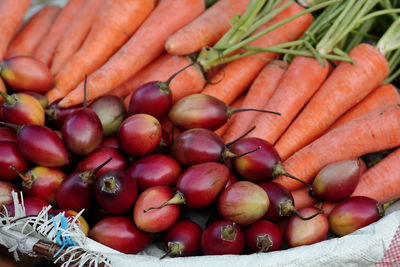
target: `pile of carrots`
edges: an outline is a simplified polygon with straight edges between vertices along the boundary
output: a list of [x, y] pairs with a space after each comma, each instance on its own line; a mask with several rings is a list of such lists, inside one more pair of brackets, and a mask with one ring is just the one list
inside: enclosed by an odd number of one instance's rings
[[[264, 109], [279, 112], [282, 116], [271, 116], [263, 113], [247, 112], [235, 114], [228, 123], [216, 131], [227, 142], [234, 140], [252, 127], [257, 126], [248, 136], [262, 138], [275, 145], [282, 159], [286, 171], [310, 183], [320, 169], [330, 163], [360, 157], [366, 154], [389, 149], [395, 151], [364, 173], [354, 194], [372, 197], [382, 203], [400, 198], [400, 112], [400, 96], [397, 88], [392, 84], [385, 82], [391, 70], [387, 59], [374, 45], [362, 43], [352, 48], [348, 55], [352, 62], [333, 62], [322, 64], [313, 57], [297, 56], [289, 63], [276, 52], [264, 52], [247, 56], [228, 63], [219, 69], [206, 72], [197, 65], [193, 65], [175, 78], [171, 84], [174, 101], [195, 93], [209, 94], [234, 107]], [[235, 17], [244, 13], [251, 0], [220, 0], [207, 8], [204, 0], [69, 0], [65, 7], [49, 5], [39, 11], [23, 24], [24, 16], [30, 5], [30, 0], [0, 0], [0, 60], [19, 54], [29, 54], [40, 60], [50, 68], [54, 78], [54, 88], [45, 93], [50, 103], [59, 101], [58, 106], [65, 108], [83, 103], [84, 78], [87, 74], [87, 101], [106, 94], [122, 97], [127, 105], [132, 94], [140, 85], [153, 80], [165, 80], [173, 73], [191, 63], [199, 51], [216, 43], [230, 28]], [[304, 14], [252, 42], [251, 46], [268, 47], [297, 40], [305, 33], [315, 19], [312, 14]], [[273, 179], [293, 192], [298, 205], [307, 205], [311, 202], [302, 184], [294, 180], [280, 176]], [[293, 2], [264, 26], [270, 26], [305, 10], [302, 6]]]

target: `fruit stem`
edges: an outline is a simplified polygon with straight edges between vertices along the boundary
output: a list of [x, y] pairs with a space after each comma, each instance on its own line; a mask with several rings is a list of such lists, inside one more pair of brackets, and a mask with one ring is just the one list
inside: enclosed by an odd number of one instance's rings
[[2, 91], [0, 91], [0, 97], [1, 95], [4, 99], [6, 107], [7, 106], [11, 106], [15, 105], [18, 101], [17, 97], [14, 95], [10, 95]]
[[281, 116], [281, 113], [273, 111], [265, 110], [253, 109], [251, 108], [237, 109], [228, 108], [227, 113], [228, 118], [235, 113], [249, 111], [253, 111], [266, 113], [270, 113]]
[[114, 176], [107, 176], [109, 177], [105, 177], [103, 183], [101, 190], [104, 192], [112, 194], [114, 194], [119, 190], [120, 186], [116, 183], [115, 178]]
[[179, 242], [168, 242], [168, 249], [167, 253], [163, 255], [163, 256], [159, 258], [162, 259], [168, 256], [182, 256], [182, 244]]
[[151, 207], [144, 210], [142, 211], [145, 213], [151, 210], [155, 209], [159, 209], [171, 204], [185, 204], [185, 199], [183, 193], [179, 191], [177, 191], [175, 195], [169, 200], [158, 206]]
[[80, 176], [84, 182], [84, 183], [89, 184], [93, 183], [94, 181], [94, 175], [103, 167], [112, 160], [112, 157], [111, 157], [108, 159], [100, 165], [94, 169], [93, 170], [89, 170], [83, 171], [80, 175]]
[[226, 241], [230, 241], [235, 240], [237, 234], [237, 230], [235, 228], [235, 224], [231, 225], [227, 225], [222, 227], [221, 232], [221, 239]]
[[305, 182], [298, 178], [286, 172], [283, 168], [283, 166], [281, 162], [280, 162], [273, 167], [273, 171], [272, 173], [273, 177], [280, 176], [278, 175], [283, 175], [295, 180], [303, 184], [308, 188], [309, 192], [308, 192], [311, 197], [315, 198], [313, 191], [312, 186], [306, 182]]
[[17, 131], [18, 133], [22, 128], [24, 126], [14, 124], [8, 123], [1, 121], [0, 120], [0, 125], [8, 127], [13, 129]]
[[12, 165], [10, 165], [9, 168], [10, 169], [16, 172], [23, 180], [23, 186], [27, 187], [28, 189], [31, 188], [32, 184], [32, 178], [28, 175], [24, 174], [17, 169]]
[[243, 134], [234, 140], [230, 142], [225, 145], [227, 147], [229, 147], [237, 142], [243, 138], [251, 132], [257, 127], [255, 126], [254, 126], [248, 130]]
[[268, 250], [271, 246], [272, 248], [273, 242], [268, 234], [264, 234], [264, 235], [257, 236], [257, 248], [259, 248], [259, 251], [257, 252], [264, 252], [268, 251]]
[[308, 217], [304, 217], [297, 211], [299, 210], [294, 209], [291, 211], [303, 220], [309, 220], [323, 213], [323, 211], [321, 210], [312, 215]]
[[104, 162], [94, 169], [92, 171], [92, 175], [96, 174], [97, 172], [112, 160], [112, 157], [111, 157]]
[[245, 152], [241, 154], [235, 154], [229, 151], [230, 150], [225, 150], [224, 153], [224, 158], [236, 158], [241, 157], [254, 152], [260, 149], [261, 148], [259, 145], [258, 147], [250, 151]]
[[191, 63], [183, 68], [179, 70], [170, 76], [164, 83], [166, 86], [169, 86], [172, 80], [179, 74], [188, 68], [194, 65], [196, 63], [194, 62]]
[[386, 211], [389, 207], [395, 203], [400, 200], [400, 198], [396, 198], [396, 199], [386, 202], [381, 205], [382, 212], [379, 213], [383, 215], [382, 216], [386, 213]]

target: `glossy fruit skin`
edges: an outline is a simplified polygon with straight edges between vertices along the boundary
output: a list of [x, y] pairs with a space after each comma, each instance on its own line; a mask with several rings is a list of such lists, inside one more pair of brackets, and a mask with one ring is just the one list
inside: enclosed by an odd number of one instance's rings
[[[203, 254], [208, 255], [215, 255], [234, 254], [238, 255], [242, 253], [244, 249], [245, 243], [245, 239], [244, 234], [240, 227], [233, 222], [228, 220], [218, 220], [209, 225], [204, 231], [202, 236], [201, 245]], [[229, 235], [222, 234], [228, 232], [232, 233]]]
[[62, 141], [56, 133], [52, 130], [44, 126], [36, 125], [23, 125], [17, 136], [17, 141], [19, 149], [26, 159], [30, 160], [38, 165], [48, 167], [60, 167], [65, 165], [69, 163], [68, 153]]
[[[11, 204], [13, 201], [12, 195], [12, 191], [19, 192], [19, 190], [15, 185], [10, 182], [6, 181], [0, 181], [0, 207], [2, 207], [5, 205]], [[0, 208], [1, 211], [2, 208]]]
[[122, 214], [128, 211], [133, 205], [138, 195], [137, 188], [135, 181], [124, 172], [122, 171], [113, 170], [105, 173], [97, 177], [95, 181], [94, 188], [94, 193], [97, 204], [109, 214], [116, 215]]
[[181, 99], [173, 105], [168, 114], [168, 118], [173, 124], [182, 129], [205, 128], [213, 131], [216, 130], [224, 124], [228, 119], [228, 108], [223, 102], [216, 98], [205, 94], [192, 94]]
[[313, 192], [318, 200], [325, 200], [338, 201], [343, 200], [349, 197], [354, 191], [359, 181], [362, 172], [364, 167], [361, 159], [353, 159], [345, 161], [337, 162], [328, 165], [321, 169], [315, 178], [312, 184]]
[[28, 163], [18, 148], [17, 144], [13, 142], [7, 141], [0, 141], [0, 178], [3, 180], [14, 180], [18, 179], [18, 174], [14, 171], [8, 168], [12, 165], [21, 172], [27, 171], [29, 166]]
[[3, 114], [3, 121], [19, 125], [31, 124], [44, 125], [45, 121], [45, 115], [44, 110], [40, 103], [37, 99], [30, 95], [23, 93], [14, 93], [8, 97], [2, 104]]
[[13, 89], [17, 91], [32, 91], [40, 93], [44, 93], [53, 87], [53, 80], [52, 75], [49, 68], [43, 63], [39, 60], [31, 56], [23, 55], [17, 55], [9, 58], [2, 62], [3, 64], [2, 69], [1, 67], [0, 75], [8, 86]]
[[[78, 213], [75, 211], [67, 209], [58, 209], [51, 212], [51, 215], [56, 215], [62, 212], [64, 212], [64, 216], [68, 218], [75, 218]], [[87, 236], [89, 232], [89, 225], [85, 219], [81, 214], [77, 219], [77, 221], [75, 222], [79, 223], [79, 225], [83, 233]]]
[[262, 219], [249, 226], [245, 231], [246, 245], [249, 253], [264, 252], [274, 251], [282, 249], [283, 240], [283, 236], [279, 227], [273, 223]]
[[248, 180], [255, 182], [261, 182], [271, 180], [274, 176], [274, 167], [281, 162], [279, 155], [273, 146], [269, 143], [262, 139], [258, 138], [250, 137], [252, 138], [244, 138], [233, 144], [230, 148], [231, 152], [237, 154], [241, 154], [260, 148], [253, 152], [243, 156], [231, 159], [232, 165], [235, 171], [242, 177]]
[[71, 114], [65, 119], [64, 124], [62, 128], [62, 133], [64, 142], [68, 149], [73, 152], [80, 155], [86, 155], [90, 153], [96, 149], [100, 143], [103, 137], [103, 131], [102, 126], [100, 120], [97, 115], [94, 111], [88, 108], [83, 108], [77, 110]]
[[140, 158], [131, 164], [127, 171], [127, 173], [136, 183], [139, 189], [143, 190], [144, 189], [155, 186], [174, 186], [176, 183], [181, 173], [181, 167], [177, 160], [173, 158], [166, 155], [160, 154], [151, 154]]
[[190, 129], [183, 132], [175, 138], [171, 149], [174, 156], [180, 163], [186, 166], [190, 166], [201, 163], [210, 162], [221, 162], [223, 159], [223, 154], [225, 146], [222, 140], [218, 135], [211, 131], [206, 129], [198, 128], [193, 128], [195, 129]]
[[290, 191], [283, 186], [277, 183], [273, 182], [264, 182], [259, 184], [258, 185], [267, 193], [270, 202], [269, 207], [267, 211], [264, 216], [264, 218], [272, 222], [280, 222], [287, 218], [291, 215], [294, 208], [295, 208], [294, 204], [294, 200], [292, 195]]
[[38, 100], [41, 105], [43, 109], [46, 109], [48, 105], [48, 101], [47, 97], [42, 94], [35, 92], [29, 91], [25, 91], [21, 93], [27, 94], [34, 97], [34, 98]]
[[119, 148], [117, 138], [115, 137], [106, 137], [105, 139], [104, 137], [98, 147], [99, 148], [104, 148], [106, 147], [118, 149]]
[[158, 119], [160, 119], [166, 115], [171, 108], [173, 103], [172, 94], [170, 88], [165, 83], [153, 81], [144, 84], [138, 88], [136, 90], [132, 95], [129, 104], [129, 113], [130, 115], [142, 113], [151, 115]]
[[154, 151], [157, 147], [159, 143], [161, 138], [162, 132], [161, 126], [158, 120], [154, 117], [150, 115], [144, 114], [136, 114], [129, 117], [123, 121], [119, 129], [118, 134], [118, 142], [119, 146], [122, 150], [130, 155], [135, 156], [142, 156], [150, 153]]
[[91, 103], [89, 107], [96, 113], [100, 120], [102, 125], [103, 131], [104, 136], [109, 136], [117, 132], [120, 125], [125, 118], [126, 112], [124, 104], [121, 98], [111, 95], [104, 95], [97, 98]]
[[[164, 239], [164, 244], [167, 250], [173, 251], [171, 255], [170, 253], [169, 256], [187, 256], [198, 255], [201, 249], [201, 239], [203, 232], [202, 228], [196, 223], [192, 221], [188, 220], [183, 220], [174, 224], [166, 233]], [[179, 248], [174, 252], [174, 246]]]
[[337, 204], [328, 217], [330, 230], [335, 234], [339, 236], [343, 236], [351, 233], [376, 221], [380, 219], [383, 215], [383, 210], [377, 201], [371, 198], [363, 196], [353, 196]]
[[184, 194], [185, 201], [185, 205], [190, 208], [203, 208], [209, 205], [216, 200], [221, 191], [224, 189], [228, 180], [229, 170], [225, 165], [213, 162], [208, 162], [206, 163], [197, 164], [185, 170], [180, 176], [176, 185], [177, 190]]
[[[26, 216], [33, 215], [37, 215], [41, 212], [43, 208], [47, 207], [49, 204], [43, 200], [35, 197], [24, 197], [24, 204], [25, 212]], [[8, 205], [6, 205], [6, 208], [9, 212], [10, 216], [14, 216], [15, 215], [14, 211], [14, 204], [12, 203]]]
[[98, 177], [109, 171], [116, 170], [125, 171], [128, 165], [128, 161], [126, 157], [117, 149], [113, 148], [105, 147], [107, 148], [99, 148], [90, 153], [80, 160], [76, 166], [75, 171], [93, 170], [94, 169], [111, 157], [113, 159], [98, 171], [97, 170], [96, 176]]
[[238, 177], [234, 174], [231, 171], [228, 176], [228, 180], [225, 186], [225, 188], [229, 187], [230, 185], [239, 181]]
[[0, 142], [3, 141], [17, 142], [17, 138], [16, 134], [14, 130], [7, 127], [0, 126]]
[[80, 171], [78, 172], [74, 172], [67, 176], [63, 181], [58, 188], [56, 195], [56, 199], [57, 205], [60, 209], [70, 209], [74, 211], [79, 212], [83, 209], [87, 210], [92, 207], [94, 200], [93, 186], [90, 181], [86, 180], [82, 176], [84, 172]]
[[250, 225], [263, 217], [268, 209], [269, 205], [269, 199], [267, 193], [258, 185], [248, 181], [240, 181], [235, 183], [223, 190], [218, 199], [217, 208], [220, 215], [227, 220], [231, 220], [240, 225]]
[[28, 176], [31, 180], [31, 182], [23, 182], [23, 191], [25, 195], [30, 196], [36, 197], [42, 199], [48, 203], [52, 205], [56, 203], [56, 193], [59, 186], [66, 176], [59, 168], [51, 168], [47, 167], [37, 166], [30, 170], [24, 175]]
[[[313, 218], [309, 220], [304, 220], [293, 213], [287, 222], [285, 234], [285, 238], [288, 244], [293, 247], [304, 245], [308, 245], [316, 243], [321, 241], [326, 240], [328, 234], [329, 228], [328, 220], [324, 214], [320, 214]], [[312, 207], [308, 207], [299, 210], [300, 214], [305, 217], [311, 216], [312, 215], [319, 211], [319, 209]]]
[[169, 187], [165, 186], [154, 186], [156, 187], [151, 187], [145, 190], [139, 195], [134, 206], [133, 216], [135, 223], [139, 229], [148, 232], [152, 233], [161, 232], [169, 228], [177, 221], [180, 214], [180, 205], [169, 205], [162, 207], [164, 208], [150, 210], [144, 213], [144, 210], [151, 207], [158, 206], [162, 204], [167, 201], [173, 197], [175, 193], [173, 189]]
[[132, 254], [137, 253], [142, 250], [150, 244], [151, 240], [150, 234], [140, 230], [135, 226], [134, 222], [130, 218], [123, 216], [111, 216], [103, 219], [96, 223], [92, 228], [89, 233], [89, 237], [90, 237], [98, 242], [123, 253]]

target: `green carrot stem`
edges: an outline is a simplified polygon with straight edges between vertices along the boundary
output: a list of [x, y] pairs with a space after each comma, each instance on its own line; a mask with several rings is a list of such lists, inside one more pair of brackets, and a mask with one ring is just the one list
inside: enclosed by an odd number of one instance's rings
[[234, 45], [222, 52], [221, 56], [226, 56], [239, 49], [255, 40], [268, 33], [271, 32], [276, 29], [306, 14], [311, 13], [340, 1], [341, 0], [329, 0], [325, 2], [314, 6], [310, 8], [298, 13], [275, 24], [265, 29]]
[[253, 19], [252, 16], [254, 16], [254, 10], [258, 10], [258, 12], [261, 8], [263, 6], [259, 4], [264, 4], [265, 0], [260, 1], [256, 0], [251, 0], [247, 7], [246, 11], [244, 13], [240, 18], [231, 28], [228, 32], [224, 34], [224, 35], [214, 46], [214, 48], [218, 49], [218, 47], [222, 46], [226, 46], [230, 44], [230, 41], [232, 37], [237, 31], [240, 27], [246, 23], [246, 21]]
[[[250, 27], [246, 33], [246, 37], [251, 35], [254, 31], [272, 19], [281, 12], [288, 7], [295, 1], [293, 0], [289, 0], [291, 1], [288, 1], [282, 5], [274, 9], [272, 9], [264, 16], [258, 20]], [[240, 38], [239, 40], [236, 41], [240, 41]]]
[[245, 37], [248, 30], [254, 23], [257, 17], [257, 15], [261, 10], [266, 1], [264, 0], [258, 0], [260, 1], [256, 1], [256, 7], [249, 12], [249, 15], [247, 19], [239, 26], [234, 34], [233, 33], [230, 39], [229, 38], [228, 44], [234, 44], [236, 43]]
[[[262, 52], [272, 52], [285, 54], [289, 54], [295, 56], [299, 56], [312, 57], [315, 55], [314, 54], [308, 51], [301, 51], [282, 48], [281, 48], [273, 46], [271, 47], [245, 47], [248, 49], [252, 49], [252, 51], [244, 52], [245, 53], [235, 55], [230, 57], [222, 58], [221, 58], [219, 63], [223, 64], [226, 63], [236, 60], [243, 57], [248, 56]], [[340, 61], [351, 62], [352, 64], [353, 60], [352, 59], [348, 57], [344, 57], [336, 55], [324, 54], [319, 54], [320, 57], [329, 60], [338, 60]]]
[[382, 54], [386, 56], [388, 53], [399, 48], [400, 48], [400, 18], [397, 18], [392, 24], [386, 31], [380, 39], [377, 44], [376, 47]]
[[388, 9], [376, 11], [369, 14], [363, 17], [360, 21], [360, 23], [362, 23], [373, 18], [384, 15], [388, 15], [389, 14], [394, 16], [394, 19], [396, 19], [398, 18], [397, 13], [400, 13], [400, 8], [396, 8], [394, 9]]

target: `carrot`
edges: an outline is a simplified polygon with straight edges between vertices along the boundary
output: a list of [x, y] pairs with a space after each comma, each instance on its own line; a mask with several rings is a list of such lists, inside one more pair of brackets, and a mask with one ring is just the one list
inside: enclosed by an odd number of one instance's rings
[[291, 192], [292, 195], [294, 200], [295, 207], [297, 210], [314, 205], [317, 201], [316, 199], [309, 196], [309, 190], [305, 187], [301, 187], [303, 188], [300, 188]]
[[113, 95], [124, 98], [128, 95], [132, 93], [141, 85], [145, 83], [144, 80], [150, 80], [146, 77], [150, 77], [157, 69], [161, 68], [166, 61], [174, 55], [165, 53], [154, 60], [144, 67], [139, 72], [132, 76], [126, 81], [120, 85], [116, 87], [107, 93], [109, 95]]
[[93, 21], [97, 15], [99, 9], [103, 4], [104, 0], [87, 0], [82, 6], [78, 13], [70, 24], [68, 28], [63, 35], [55, 50], [51, 65], [51, 71], [54, 76], [57, 73], [65, 63], [80, 47], [84, 41], [87, 35], [90, 30]]
[[281, 116], [264, 116], [267, 114], [258, 114], [254, 121], [256, 129], [249, 134], [249, 137], [256, 137], [261, 138], [273, 144], [280, 137], [303, 107], [309, 100], [325, 80], [329, 71], [329, 65], [326, 61], [323, 67], [315, 58], [301, 57], [295, 57], [289, 66], [281, 82], [270, 100], [263, 109], [272, 110], [281, 113]]
[[[232, 119], [230, 119], [222, 126], [216, 130], [214, 132], [221, 137], [223, 136], [230, 127], [232, 123]], [[232, 108], [241, 108], [243, 102], [245, 98], [245, 96], [244, 94], [240, 96], [230, 105], [231, 107]]]
[[[395, 105], [376, 110], [357, 118], [325, 134], [300, 150], [283, 162], [283, 168], [288, 172], [306, 182], [311, 183], [318, 171], [329, 163], [355, 158], [365, 154], [386, 149], [393, 148], [400, 145], [400, 105]], [[291, 191], [300, 188], [302, 184], [292, 179], [282, 176], [277, 176], [273, 181], [280, 183]]]
[[[125, 81], [154, 59], [161, 55], [164, 50], [164, 45], [166, 40], [170, 35], [190, 22], [204, 11], [205, 5], [203, 0], [183, 0], [179, 1], [173, 0], [160, 0], [158, 4], [151, 14], [136, 32], [129, 41], [100, 68], [88, 77], [87, 97], [88, 101], [108, 92]], [[59, 103], [60, 107], [66, 107], [81, 103], [83, 100], [83, 81]]]
[[28, 9], [31, 3], [31, 0], [22, 0], [18, 1], [12, 0], [1, 0], [0, 3], [0, 61], [2, 61], [6, 52], [8, 46], [10, 42], [19, 28], [23, 20], [25, 13]]
[[12, 41], [8, 47], [5, 57], [6, 58], [10, 57], [17, 54], [32, 54], [42, 38], [46, 35], [54, 20], [60, 11], [62, 9], [58, 6], [52, 5], [47, 5], [34, 14], [29, 20], [17, 34]]
[[213, 45], [231, 26], [230, 22], [231, 18], [244, 12], [250, 0], [220, 0], [205, 11], [205, 12], [192, 22], [181, 29], [169, 37], [165, 45], [165, 48], [168, 53], [176, 55], [187, 55], [199, 51], [204, 47]]
[[[265, 66], [261, 72], [258, 75], [247, 92], [241, 108], [246, 108], [263, 109], [267, 104], [282, 78], [288, 66], [286, 62], [279, 60], [273, 60]], [[254, 118], [257, 116], [258, 112], [242, 112], [244, 113], [239, 113], [231, 118], [229, 129], [225, 133], [223, 138], [226, 143], [236, 139], [244, 133], [253, 125]]]
[[[227, 104], [229, 104], [246, 90], [264, 66], [270, 61], [278, 56], [278, 53], [265, 52], [239, 59], [227, 64], [216, 76], [215, 80], [220, 82], [213, 84], [208, 84], [202, 92], [202, 93], [211, 95], [223, 101]], [[295, 40], [305, 32], [312, 22], [313, 18], [310, 14], [306, 14], [292, 21], [257, 39], [249, 45], [256, 46], [271, 46]], [[294, 15], [304, 10], [304, 8], [294, 3], [281, 12], [272, 20], [264, 26], [261, 30], [278, 22], [284, 19]]]
[[366, 44], [360, 44], [350, 51], [349, 56], [354, 60], [354, 64], [346, 62], [341, 62], [321, 87], [311, 99], [304, 109], [280, 138], [276, 144], [276, 148], [283, 160], [285, 159], [323, 134], [333, 123], [338, 118], [344, 113], [360, 101], [374, 89], [381, 84], [389, 72], [389, 67], [386, 58], [373, 46]]
[[390, 201], [400, 198], [400, 147], [387, 156], [382, 160], [378, 163], [366, 171], [360, 178], [360, 180], [352, 196], [365, 196], [370, 197], [376, 200], [380, 203], [384, 203]]
[[50, 66], [50, 63], [58, 43], [67, 29], [74, 17], [79, 11], [85, 0], [70, 0], [62, 10], [54, 21], [52, 25], [47, 33], [41, 40], [34, 51], [33, 55], [47, 65]]
[[46, 94], [50, 103], [66, 95], [84, 79], [85, 75], [93, 72], [104, 64], [132, 35], [149, 15], [155, 6], [154, 0], [131, 0], [127, 1], [117, 0], [106, 0], [97, 17], [85, 41], [82, 46], [71, 59], [67, 61], [63, 67], [55, 77], [55, 87]]
[[396, 88], [391, 84], [385, 84], [375, 89], [359, 103], [344, 114], [337, 120], [336, 119], [335, 123], [328, 129], [331, 130], [340, 126], [346, 123], [351, 120], [367, 113], [371, 111], [385, 106], [399, 104], [400, 102], [400, 95]]

